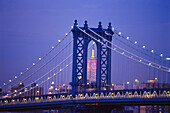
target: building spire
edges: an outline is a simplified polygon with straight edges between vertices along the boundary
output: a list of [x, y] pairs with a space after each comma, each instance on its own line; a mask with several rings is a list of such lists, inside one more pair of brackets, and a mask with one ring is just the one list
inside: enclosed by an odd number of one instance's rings
[[94, 58], [95, 57], [94, 54], [94, 46], [93, 44], [92, 51], [92, 56], [90, 57]]

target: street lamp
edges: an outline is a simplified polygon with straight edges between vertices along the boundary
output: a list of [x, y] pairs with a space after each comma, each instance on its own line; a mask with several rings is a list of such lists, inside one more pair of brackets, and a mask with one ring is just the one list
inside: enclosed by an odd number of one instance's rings
[[135, 79], [135, 82], [139, 82], [138, 79]]

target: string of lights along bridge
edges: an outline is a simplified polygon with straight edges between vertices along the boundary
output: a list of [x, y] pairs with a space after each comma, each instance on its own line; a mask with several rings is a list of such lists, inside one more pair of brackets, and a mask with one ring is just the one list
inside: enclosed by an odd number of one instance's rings
[[[97, 28], [90, 28], [86, 20], [83, 27], [79, 27], [76, 19], [74, 25], [69, 32], [64, 35], [62, 39], [57, 41], [57, 44], [52, 47], [45, 55], [39, 58], [37, 62], [34, 63], [18, 75], [14, 75], [8, 82], [4, 83], [1, 87], [2, 90], [0, 94], [0, 111], [9, 111], [26, 110], [33, 109], [31, 110], [44, 109], [56, 109], [65, 108], [70, 110], [70, 112], [75, 112], [87, 108], [92, 110], [96, 107], [100, 107], [100, 112], [106, 112], [102, 110], [107, 104], [108, 110], [112, 110], [115, 106], [120, 105], [124, 106], [133, 105], [158, 105], [165, 106], [170, 103], [170, 65], [162, 53], [158, 54], [153, 50], [150, 51], [144, 46], [139, 45], [137, 41], [132, 42], [131, 37], [124, 37], [121, 32], [119, 32], [112, 27], [110, 22], [107, 29], [103, 28], [100, 21]], [[94, 105], [93, 107], [89, 107], [90, 105]], [[166, 109], [170, 110], [170, 108]]]

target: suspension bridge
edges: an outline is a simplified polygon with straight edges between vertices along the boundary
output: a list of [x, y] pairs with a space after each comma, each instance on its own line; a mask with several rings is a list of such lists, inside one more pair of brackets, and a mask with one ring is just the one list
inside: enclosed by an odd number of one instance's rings
[[[170, 66], [168, 62], [164, 60], [164, 55], [156, 53], [154, 50], [148, 50], [146, 46], [141, 46], [137, 41], [133, 41], [130, 37], [126, 37], [112, 27], [111, 23], [109, 23], [108, 28], [104, 30], [100, 21], [97, 28], [90, 28], [86, 20], [83, 27], [79, 27], [76, 19], [71, 29], [63, 38], [44, 55], [18, 75], [14, 75], [12, 79], [5, 83], [1, 87], [2, 89], [0, 101], [0, 111], [25, 111], [30, 110], [63, 109], [69, 109], [71, 113], [80, 112], [84, 112], [88, 110], [100, 112], [111, 112], [112, 109], [122, 106], [144, 106], [153, 105], [166, 106], [170, 105], [170, 87], [168, 78], [170, 75]], [[95, 55], [97, 60], [94, 64], [89, 66], [88, 59], [90, 57], [89, 52], [95, 49], [95, 53], [91, 56]], [[95, 72], [90, 73], [89, 67]], [[93, 79], [89, 78], [93, 75]]]

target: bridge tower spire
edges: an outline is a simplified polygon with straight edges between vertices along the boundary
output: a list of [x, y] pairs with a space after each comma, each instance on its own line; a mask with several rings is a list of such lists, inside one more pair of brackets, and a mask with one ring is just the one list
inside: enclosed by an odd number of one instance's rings
[[73, 30], [72, 28], [73, 38], [73, 65], [72, 78], [72, 82], [70, 83], [72, 86], [72, 90], [73, 96], [76, 92], [81, 91], [79, 92], [84, 92], [87, 87], [87, 60], [88, 46], [89, 42], [93, 40], [95, 42], [97, 49], [97, 61], [96, 80], [96, 86], [98, 91], [102, 90], [102, 87], [110, 88], [106, 86], [112, 85], [111, 84], [111, 50], [107, 47], [98, 42], [99, 41], [106, 44], [107, 46], [112, 47], [110, 46], [112, 45], [105, 40], [112, 41], [112, 36], [108, 35], [105, 34], [105, 32], [109, 33], [113, 35], [114, 33], [113, 34], [111, 23], [109, 23], [108, 29], [104, 29], [102, 28], [102, 24], [103, 23], [99, 22], [98, 28], [89, 28], [91, 29], [98, 34], [105, 38], [106, 40], [101, 39], [101, 38], [90, 31], [86, 20], [84, 26], [85, 27], [79, 27], [80, 28], [84, 31], [93, 36], [96, 40], [93, 39], [78, 29], [78, 26], [77, 20], [75, 20]]

